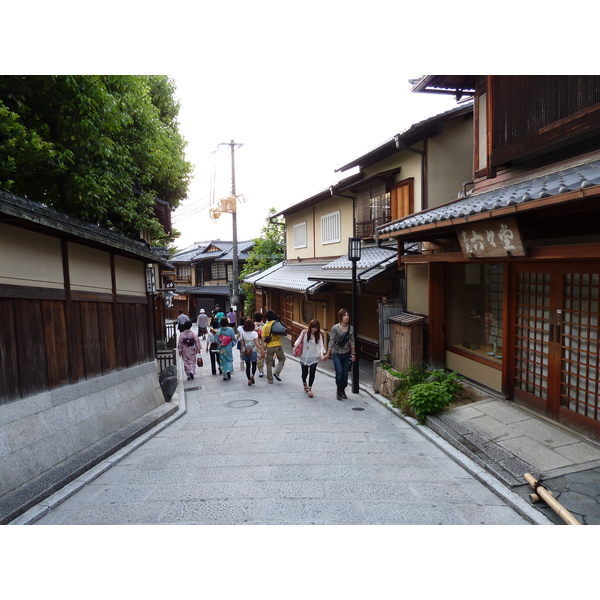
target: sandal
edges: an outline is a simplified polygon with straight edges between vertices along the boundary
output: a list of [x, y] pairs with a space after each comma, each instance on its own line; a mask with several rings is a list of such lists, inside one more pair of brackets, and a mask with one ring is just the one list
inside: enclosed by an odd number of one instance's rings
[[307, 387], [308, 396], [313, 399], [314, 395], [310, 387]]
[[303, 382], [304, 390], [306, 392], [308, 392], [310, 388], [308, 386], [306, 382]]

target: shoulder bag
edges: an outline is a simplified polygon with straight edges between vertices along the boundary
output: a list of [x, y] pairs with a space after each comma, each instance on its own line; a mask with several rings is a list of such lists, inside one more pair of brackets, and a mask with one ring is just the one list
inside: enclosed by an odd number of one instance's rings
[[294, 347], [293, 351], [293, 355], [296, 357], [300, 357], [302, 355], [304, 339], [306, 332], [304, 329], [300, 337], [301, 338], [298, 344]]

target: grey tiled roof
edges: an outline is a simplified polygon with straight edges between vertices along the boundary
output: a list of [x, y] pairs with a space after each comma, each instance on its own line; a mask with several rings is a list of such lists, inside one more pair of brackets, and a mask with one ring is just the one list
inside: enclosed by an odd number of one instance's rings
[[440, 223], [452, 219], [471, 216], [529, 202], [535, 200], [584, 189], [591, 186], [600, 185], [600, 160], [590, 160], [590, 161], [566, 168], [547, 171], [536, 176], [523, 179], [506, 186], [468, 196], [451, 203], [416, 214], [403, 219], [377, 228], [378, 234], [383, 235], [423, 225]]
[[177, 292], [183, 294], [195, 294], [202, 295], [200, 294], [213, 295], [230, 295], [231, 291], [230, 287], [227, 285], [204, 285], [206, 286], [183, 287], [183, 286], [175, 288]]
[[[173, 256], [171, 260], [176, 263], [184, 263], [199, 262], [203, 260], [233, 260], [232, 252], [233, 248], [233, 241], [212, 240], [208, 241], [198, 242], [187, 248], [180, 251]], [[247, 258], [246, 252], [254, 246], [254, 239], [247, 241], [238, 241], [238, 253], [244, 253], [243, 259]], [[206, 251], [211, 246], [218, 248], [218, 251]]]
[[[361, 259], [357, 263], [357, 280], [367, 282], [385, 272], [388, 268], [397, 266], [397, 250], [383, 247], [368, 247], [361, 250]], [[325, 265], [321, 268], [321, 272], [317, 275], [308, 277], [311, 280], [347, 282], [352, 282], [352, 261], [345, 255]]]
[[301, 263], [289, 264], [282, 262], [261, 273], [251, 276], [243, 281], [267, 287], [272, 287], [291, 291], [312, 293], [324, 284], [319, 281], [315, 281], [308, 278], [312, 276], [320, 275], [322, 266], [326, 263]]

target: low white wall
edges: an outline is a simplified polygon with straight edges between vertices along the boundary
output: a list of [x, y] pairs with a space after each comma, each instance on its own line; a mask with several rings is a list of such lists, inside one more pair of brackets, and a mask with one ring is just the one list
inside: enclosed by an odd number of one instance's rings
[[70, 457], [117, 431], [165, 402], [158, 380], [155, 362], [150, 362], [72, 385], [66, 386], [0, 406], [0, 497], [14, 490]]

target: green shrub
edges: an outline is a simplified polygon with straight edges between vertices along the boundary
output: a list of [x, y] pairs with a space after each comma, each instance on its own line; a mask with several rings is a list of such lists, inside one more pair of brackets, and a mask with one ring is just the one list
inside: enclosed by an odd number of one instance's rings
[[412, 387], [406, 399], [410, 407], [412, 414], [417, 418], [420, 423], [424, 423], [427, 415], [438, 413], [445, 409], [451, 402], [454, 396], [442, 383], [435, 381], [430, 382], [420, 383]]

